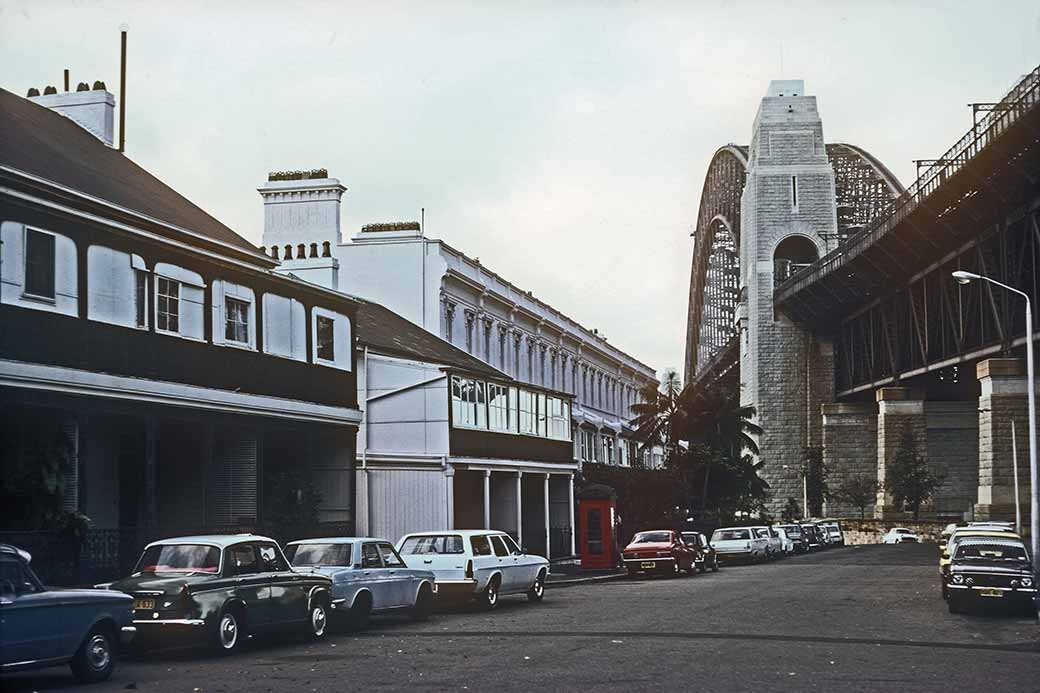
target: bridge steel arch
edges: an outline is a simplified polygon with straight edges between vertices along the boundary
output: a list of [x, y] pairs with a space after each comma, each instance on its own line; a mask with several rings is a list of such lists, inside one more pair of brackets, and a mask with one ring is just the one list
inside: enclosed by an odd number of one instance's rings
[[[740, 207], [748, 163], [748, 146], [727, 144], [716, 151], [709, 164], [702, 190], [697, 220], [691, 272], [685, 363], [685, 383], [694, 383], [704, 378], [715, 379], [732, 372], [739, 358], [736, 312], [739, 301], [739, 248], [741, 233]], [[828, 158], [834, 170], [837, 208], [837, 245], [841, 244], [876, 219], [889, 213], [893, 203], [904, 191], [904, 187], [888, 168], [863, 148], [847, 143], [826, 144]]]

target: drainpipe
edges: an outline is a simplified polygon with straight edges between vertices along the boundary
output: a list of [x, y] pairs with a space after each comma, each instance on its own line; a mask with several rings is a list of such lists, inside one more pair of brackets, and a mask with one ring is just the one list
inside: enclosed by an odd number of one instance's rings
[[366, 523], [365, 534], [372, 536], [372, 519], [370, 479], [370, 475], [367, 465], [367, 451], [369, 444], [369, 409], [368, 405], [369, 383], [369, 362], [368, 355], [369, 351], [366, 344], [363, 351], [363, 371], [364, 377], [362, 398], [365, 408], [363, 414], [364, 432], [364, 444], [362, 450], [362, 468], [365, 478]]

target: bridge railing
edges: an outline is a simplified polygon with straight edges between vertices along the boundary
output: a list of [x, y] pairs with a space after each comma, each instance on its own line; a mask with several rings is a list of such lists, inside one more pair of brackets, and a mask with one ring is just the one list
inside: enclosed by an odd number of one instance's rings
[[969, 131], [931, 166], [926, 169], [908, 189], [893, 201], [890, 215], [876, 219], [859, 232], [849, 237], [845, 243], [802, 270], [777, 287], [774, 300], [782, 302], [844, 265], [898, 225], [945, 182], [1040, 102], [1040, 65], [1023, 78], [980, 123]]

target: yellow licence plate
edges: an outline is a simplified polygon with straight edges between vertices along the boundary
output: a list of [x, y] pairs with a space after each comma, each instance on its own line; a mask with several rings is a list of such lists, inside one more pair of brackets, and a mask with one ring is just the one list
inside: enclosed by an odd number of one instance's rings
[[134, 602], [134, 609], [151, 610], [155, 609], [155, 603], [154, 599], [136, 599]]
[[995, 597], [999, 598], [1003, 596], [1003, 592], [1001, 590], [989, 589], [980, 590], [980, 595], [983, 597]]
[[645, 569], [650, 568], [654, 568], [656, 565], [656, 563], [652, 561], [643, 561], [645, 562], [641, 562], [640, 567]]

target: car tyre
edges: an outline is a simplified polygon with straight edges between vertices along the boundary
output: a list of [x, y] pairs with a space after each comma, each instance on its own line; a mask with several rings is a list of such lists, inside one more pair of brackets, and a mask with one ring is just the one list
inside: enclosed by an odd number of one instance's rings
[[527, 593], [528, 600], [532, 602], [541, 602], [544, 598], [545, 583], [546, 575], [544, 571], [540, 571], [535, 581]]
[[309, 609], [308, 626], [308, 633], [313, 640], [322, 640], [327, 634], [331, 615], [328, 600], [323, 597], [317, 597], [312, 602]]
[[947, 602], [949, 613], [954, 614], [958, 614], [962, 613], [963, 609], [960, 598], [951, 594], [948, 597]]
[[230, 654], [239, 650], [242, 642], [245, 638], [245, 618], [240, 609], [232, 606], [224, 608], [219, 615], [213, 637], [216, 650], [222, 654]]
[[712, 572], [718, 572], [720, 568], [720, 564], [717, 555], [714, 558], [713, 563], [711, 568]]
[[70, 663], [70, 667], [75, 678], [79, 681], [85, 683], [92, 683], [106, 680], [110, 677], [115, 665], [115, 642], [111, 628], [105, 625], [100, 624], [94, 626], [87, 634]]
[[941, 598], [945, 600], [949, 598], [949, 593], [946, 582], [942, 580], [941, 585]]
[[484, 610], [489, 611], [493, 610], [497, 607], [499, 599], [499, 594], [500, 584], [499, 579], [497, 576], [490, 579], [486, 587], [478, 596], [478, 604]]
[[426, 584], [422, 584], [420, 587], [416, 597], [415, 603], [410, 611], [411, 618], [415, 621], [425, 621], [429, 620], [433, 605], [433, 595], [430, 587]]
[[348, 627], [352, 630], [362, 630], [369, 626], [371, 618], [371, 613], [372, 603], [371, 598], [367, 592], [363, 592], [356, 596], [353, 603], [348, 612]]

